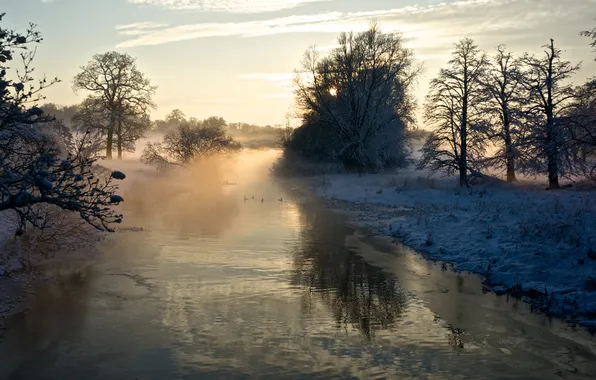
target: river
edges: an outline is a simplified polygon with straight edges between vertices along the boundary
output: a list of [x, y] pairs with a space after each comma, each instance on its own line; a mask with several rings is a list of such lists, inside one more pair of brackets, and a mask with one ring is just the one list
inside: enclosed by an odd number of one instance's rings
[[418, 254], [349, 226], [340, 214], [334, 213], [315, 200], [303, 197], [266, 176], [272, 155], [266, 152], [237, 162], [229, 181], [238, 184], [225, 186], [204, 178], [214, 178], [218, 173], [204, 173], [204, 167], [179, 180], [142, 179], [129, 186], [124, 207], [127, 224], [92, 252], [93, 263], [52, 283], [44, 284], [27, 298], [29, 311], [10, 320], [0, 347], [0, 379], [238, 379], [247, 378], [480, 379], [594, 379], [596, 375], [596, 342], [590, 335], [531, 312], [526, 304], [515, 299], [483, 293], [479, 277], [455, 273], [443, 266], [426, 261]]

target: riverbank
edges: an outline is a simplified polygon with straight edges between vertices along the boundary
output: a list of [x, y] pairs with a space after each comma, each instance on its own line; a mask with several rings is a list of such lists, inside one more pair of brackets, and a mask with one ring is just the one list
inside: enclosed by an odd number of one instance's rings
[[484, 276], [487, 290], [523, 298], [539, 311], [590, 327], [596, 327], [596, 189], [585, 187], [575, 187], [554, 191], [545, 191], [542, 183], [526, 181], [513, 185], [496, 181], [469, 189], [460, 188], [454, 179], [430, 179], [419, 172], [404, 170], [397, 174], [367, 175], [329, 175], [311, 178], [311, 188], [316, 194], [325, 199], [331, 208], [348, 214], [355, 225], [366, 228], [376, 234], [392, 236], [397, 241], [421, 252], [429, 259], [451, 264], [455, 270], [472, 272]]
[[29, 276], [17, 273], [21, 269], [22, 265], [19, 257], [9, 250], [8, 245], [14, 233], [15, 229], [14, 223], [6, 212], [0, 212], [0, 340], [2, 339], [4, 330], [6, 329], [5, 322], [11, 316], [24, 310], [24, 303], [22, 302], [23, 292], [29, 282]]
[[[25, 234], [15, 237], [18, 226], [18, 217], [10, 211], [0, 212], [0, 338], [2, 337], [3, 325], [9, 317], [26, 311], [26, 296], [32, 293], [36, 284], [49, 282], [58, 280], [61, 276], [79, 272], [93, 261], [93, 247], [110, 235], [99, 231], [85, 223], [76, 213], [66, 212], [50, 206], [40, 205], [43, 209], [44, 216], [52, 221], [53, 225], [43, 230], [37, 229], [29, 226]], [[119, 183], [121, 191], [125, 188]], [[108, 169], [108, 164], [102, 166]]]

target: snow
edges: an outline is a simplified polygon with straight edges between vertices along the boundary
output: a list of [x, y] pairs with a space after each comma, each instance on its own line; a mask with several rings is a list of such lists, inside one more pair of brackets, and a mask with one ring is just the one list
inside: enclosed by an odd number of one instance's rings
[[486, 276], [486, 287], [498, 294], [508, 293], [521, 296], [542, 312], [572, 318], [585, 317], [596, 318], [596, 190], [588, 188], [573, 188], [555, 191], [544, 190], [544, 184], [527, 181], [514, 185], [497, 181], [468, 189], [460, 188], [453, 178], [428, 178], [426, 173], [410, 170], [405, 170], [396, 174], [368, 175], [333, 175], [316, 178], [313, 182], [316, 192], [337, 209], [350, 213], [353, 223], [370, 229], [376, 233], [393, 236], [399, 241], [423, 253], [427, 258], [451, 263], [456, 270], [468, 271]]
[[120, 180], [124, 180], [126, 177], [126, 175], [120, 171], [113, 171], [111, 175], [112, 178]]
[[118, 204], [124, 201], [122, 197], [118, 195], [111, 195], [110, 198], [110, 202], [113, 203]]

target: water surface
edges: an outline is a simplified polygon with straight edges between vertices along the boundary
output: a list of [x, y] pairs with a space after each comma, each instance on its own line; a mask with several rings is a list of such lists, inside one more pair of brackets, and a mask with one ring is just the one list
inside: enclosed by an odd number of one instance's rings
[[[93, 266], [41, 288], [29, 298], [30, 312], [13, 319], [0, 348], [0, 379], [230, 379], [253, 378], [524, 379], [596, 378], [596, 341], [586, 333], [531, 313], [523, 302], [482, 292], [479, 278], [457, 274], [426, 261], [414, 253], [349, 227], [342, 218], [315, 202], [299, 199], [264, 175], [248, 175], [240, 170], [234, 179], [239, 185], [223, 187], [196, 177], [196, 182], [170, 183], [170, 191], [163, 192], [163, 183], [140, 182], [128, 194], [144, 195], [126, 203], [127, 227], [100, 246]], [[266, 159], [253, 163], [251, 169], [266, 174]]]

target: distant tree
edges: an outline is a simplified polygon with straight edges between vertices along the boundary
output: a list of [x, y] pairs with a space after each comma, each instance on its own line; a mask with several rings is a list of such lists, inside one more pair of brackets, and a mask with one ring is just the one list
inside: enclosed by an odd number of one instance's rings
[[484, 75], [480, 78], [485, 98], [480, 108], [487, 123], [487, 135], [490, 140], [496, 143], [498, 150], [494, 156], [489, 159], [490, 165], [498, 167], [504, 167], [506, 171], [507, 182], [515, 181], [515, 162], [518, 157], [518, 147], [521, 134], [521, 105], [523, 101], [524, 88], [521, 84], [522, 78], [521, 61], [513, 57], [511, 53], [507, 52], [504, 46], [498, 46], [496, 55], [490, 60]]
[[238, 131], [240, 129], [241, 125], [241, 123], [228, 123], [228, 130], [234, 132]]
[[486, 56], [471, 39], [465, 38], [454, 45], [455, 49], [449, 62], [450, 68], [440, 70], [438, 77], [432, 80], [430, 84], [430, 92], [427, 96], [424, 117], [425, 121], [433, 130], [422, 148], [422, 158], [419, 164], [419, 168], [427, 167], [432, 171], [444, 170], [450, 174], [458, 171], [460, 186], [468, 186], [468, 171], [476, 172], [481, 164], [481, 158], [484, 152], [484, 136], [478, 132], [484, 128], [483, 116], [479, 106], [483, 99], [483, 89], [481, 79], [487, 68], [488, 61]]
[[569, 108], [567, 116], [567, 120], [573, 143], [579, 150], [580, 158], [587, 163], [590, 176], [596, 177], [596, 83], [596, 79], [592, 79], [575, 90], [575, 95]]
[[164, 133], [172, 129], [189, 122], [186, 118], [185, 114], [179, 109], [175, 109], [169, 113], [163, 120], [157, 120], [153, 121], [152, 125], [152, 129], [157, 132]]
[[576, 155], [570, 144], [571, 138], [565, 117], [571, 104], [574, 94], [573, 86], [566, 82], [575, 72], [579, 70], [579, 65], [573, 65], [568, 61], [561, 60], [561, 50], [555, 47], [553, 39], [550, 44], [545, 46], [544, 56], [540, 58], [526, 54], [522, 59], [524, 72], [522, 84], [527, 92], [526, 105], [526, 131], [524, 139], [524, 154], [527, 158], [523, 169], [531, 174], [548, 173], [549, 188], [554, 189], [559, 188], [559, 176], [573, 172], [577, 164]]
[[[594, 50], [595, 54], [596, 52], [596, 28], [593, 28], [593, 29], [580, 32], [580, 35], [584, 37], [587, 37], [591, 39], [590, 46], [595, 49]], [[596, 60], [596, 55], [594, 59]]]
[[166, 114], [165, 120], [166, 122], [172, 125], [179, 124], [186, 122], [186, 118], [184, 113], [180, 110], [179, 109], [175, 109], [172, 111], [167, 115]]
[[[85, 90], [91, 93], [91, 97], [96, 101], [100, 102], [109, 113], [106, 134], [106, 156], [111, 160], [114, 141], [114, 137], [120, 141], [125, 141], [124, 136], [118, 136], [118, 133], [122, 133], [123, 129], [118, 126], [123, 118], [122, 112], [141, 118], [155, 105], [152, 100], [156, 87], [152, 86], [149, 80], [138, 69], [134, 58], [129, 55], [116, 52], [110, 52], [102, 54], [98, 54], [85, 66], [81, 67], [81, 72], [74, 77], [74, 90]], [[118, 150], [118, 158], [121, 159], [122, 148]]]
[[72, 119], [78, 110], [78, 105], [65, 106], [57, 105], [53, 103], [47, 103], [41, 106], [42, 109], [46, 115], [51, 116], [63, 122], [66, 127], [71, 128], [73, 127]]
[[77, 112], [72, 116], [72, 125], [75, 132], [87, 134], [90, 143], [93, 142], [93, 152], [97, 153], [102, 150], [106, 150], [106, 137], [110, 128], [110, 112], [105, 108], [103, 103], [100, 99], [93, 97], [88, 97], [79, 104]]
[[136, 148], [136, 142], [144, 137], [146, 133], [151, 127], [151, 121], [148, 113], [136, 106], [128, 104], [123, 104], [118, 111], [116, 119], [115, 133], [118, 158], [121, 159], [123, 151], [131, 152], [135, 152]]
[[[0, 14], [0, 212], [11, 211], [19, 216], [21, 224], [20, 233], [29, 224], [41, 228], [48, 227], [53, 222], [46, 219], [39, 206], [44, 205], [76, 213], [89, 224], [100, 230], [112, 230], [110, 224], [120, 222], [122, 217], [111, 208], [111, 204], [121, 202], [122, 198], [115, 194], [117, 188], [113, 183], [113, 179], [123, 179], [123, 174], [119, 172], [103, 175], [94, 164], [97, 158], [87, 154], [86, 145], [87, 141], [84, 137], [73, 143], [61, 136], [69, 131], [55, 123], [53, 118], [44, 115], [43, 110], [35, 105], [44, 99], [40, 92], [56, 81], [47, 81], [44, 77], [36, 86], [32, 77], [35, 51], [29, 49], [43, 40], [32, 23], [24, 34], [1, 27], [4, 14]], [[12, 80], [9, 75], [12, 69], [9, 65], [17, 51], [21, 52], [23, 66]]]
[[191, 125], [187, 123], [179, 126], [174, 129], [166, 132], [162, 143], [148, 143], [141, 157], [141, 162], [151, 166], [154, 166], [161, 170], [166, 169], [172, 166], [179, 166], [186, 167], [196, 159], [208, 156], [225, 154], [237, 151], [241, 149], [241, 145], [234, 141], [232, 137], [226, 135], [226, 130], [222, 127], [211, 127], [200, 125]]
[[421, 68], [415, 61], [412, 51], [406, 48], [401, 33], [383, 33], [374, 25], [367, 31], [359, 34], [343, 33], [338, 40], [339, 46], [325, 56], [313, 48], [305, 53], [300, 70], [296, 72], [295, 89], [297, 103], [306, 125], [316, 119], [333, 131], [333, 137], [326, 145], [328, 160], [339, 161], [348, 166], [362, 170], [379, 170], [386, 166], [404, 165], [407, 152], [404, 135], [407, 125], [412, 124], [415, 105], [411, 90]]
[[202, 123], [203, 127], [207, 128], [220, 129], [226, 128], [227, 124], [225, 120], [221, 117], [212, 116], [202, 121]]

